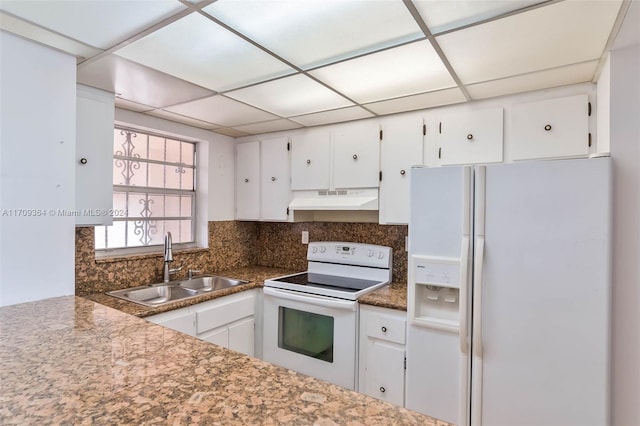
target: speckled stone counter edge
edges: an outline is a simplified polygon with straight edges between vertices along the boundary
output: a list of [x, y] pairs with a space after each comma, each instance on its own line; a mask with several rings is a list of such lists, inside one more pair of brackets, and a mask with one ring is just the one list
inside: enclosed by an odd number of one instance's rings
[[160, 424], [185, 425], [235, 424], [356, 425], [406, 425], [445, 426], [444, 422], [238, 353], [136, 318], [78, 297], [68, 296], [0, 308], [0, 380], [0, 424], [38, 425], [43, 424]]

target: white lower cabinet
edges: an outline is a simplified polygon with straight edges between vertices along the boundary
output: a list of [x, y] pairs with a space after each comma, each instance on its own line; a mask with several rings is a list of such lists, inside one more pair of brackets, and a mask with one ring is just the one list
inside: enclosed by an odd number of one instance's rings
[[406, 312], [366, 305], [360, 305], [359, 381], [359, 391], [363, 393], [400, 406], [404, 406], [405, 358]]
[[254, 318], [247, 318], [229, 325], [228, 330], [228, 347], [233, 350], [253, 356], [255, 356], [255, 323]]
[[197, 337], [208, 342], [224, 347], [228, 347], [229, 341], [229, 329], [225, 327], [222, 327], [211, 332], [205, 333]]
[[195, 313], [190, 312], [190, 308], [185, 308], [145, 318], [149, 321], [180, 332], [191, 335], [195, 335]]
[[255, 325], [256, 299], [257, 290], [249, 290], [168, 312], [145, 318], [149, 321], [227, 348], [252, 356], [255, 352]]

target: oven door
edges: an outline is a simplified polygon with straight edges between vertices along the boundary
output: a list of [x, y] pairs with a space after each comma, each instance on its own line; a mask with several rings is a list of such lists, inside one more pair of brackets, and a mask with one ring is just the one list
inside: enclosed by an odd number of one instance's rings
[[308, 294], [286, 290], [264, 287], [263, 357], [266, 361], [354, 390], [356, 381], [356, 350], [358, 302]]

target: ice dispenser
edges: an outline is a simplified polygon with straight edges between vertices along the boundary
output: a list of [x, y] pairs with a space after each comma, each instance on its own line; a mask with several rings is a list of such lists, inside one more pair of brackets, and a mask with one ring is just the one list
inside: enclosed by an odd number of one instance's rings
[[409, 298], [409, 313], [412, 323], [423, 326], [457, 331], [459, 327], [460, 289], [460, 258], [449, 258], [413, 255], [410, 259]]

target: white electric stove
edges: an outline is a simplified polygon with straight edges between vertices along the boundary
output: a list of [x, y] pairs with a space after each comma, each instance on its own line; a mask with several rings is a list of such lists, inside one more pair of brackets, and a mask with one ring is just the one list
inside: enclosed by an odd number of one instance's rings
[[358, 298], [389, 283], [392, 275], [392, 248], [383, 246], [346, 242], [311, 242], [307, 252], [308, 267], [306, 272], [266, 280], [264, 284], [264, 315], [263, 356], [264, 360], [355, 390], [356, 376], [356, 355], [358, 323]]

